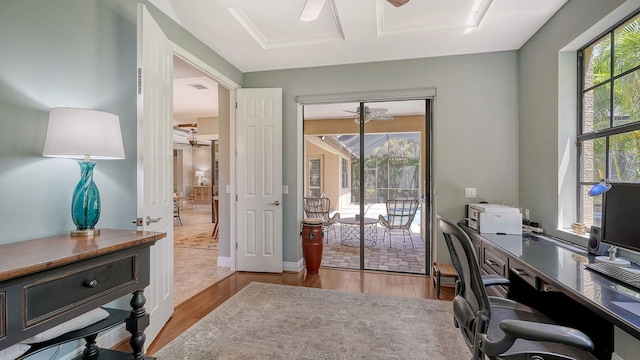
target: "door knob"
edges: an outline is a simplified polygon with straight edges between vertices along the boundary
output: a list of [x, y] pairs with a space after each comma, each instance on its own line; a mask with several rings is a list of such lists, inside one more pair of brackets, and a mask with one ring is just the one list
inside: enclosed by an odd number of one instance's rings
[[161, 217], [155, 218], [150, 218], [148, 215], [146, 218], [146, 223], [147, 227], [150, 223], [155, 223], [159, 222], [162, 218]]
[[269, 203], [275, 206], [280, 206], [281, 203], [277, 200], [272, 203]]

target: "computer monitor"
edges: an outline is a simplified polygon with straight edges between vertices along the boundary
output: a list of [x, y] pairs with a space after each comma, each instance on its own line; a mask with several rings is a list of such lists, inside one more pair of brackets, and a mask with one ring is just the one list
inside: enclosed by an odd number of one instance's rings
[[612, 183], [611, 189], [604, 194], [603, 204], [602, 235], [602, 241], [619, 247], [629, 249], [640, 252], [640, 184], [636, 183]]

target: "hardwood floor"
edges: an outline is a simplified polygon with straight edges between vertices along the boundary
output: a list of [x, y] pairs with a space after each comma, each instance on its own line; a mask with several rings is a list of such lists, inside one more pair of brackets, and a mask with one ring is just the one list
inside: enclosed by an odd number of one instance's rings
[[[431, 277], [375, 272], [321, 268], [319, 274], [307, 275], [303, 273], [292, 273], [274, 274], [238, 272], [209, 287], [176, 307], [172, 317], [156, 339], [148, 348], [147, 353], [152, 355], [251, 282], [261, 282], [355, 292], [432, 299], [437, 299], [435, 290]], [[441, 300], [453, 300], [453, 289], [444, 287], [441, 292]], [[126, 342], [116, 348], [127, 352], [130, 345]]]

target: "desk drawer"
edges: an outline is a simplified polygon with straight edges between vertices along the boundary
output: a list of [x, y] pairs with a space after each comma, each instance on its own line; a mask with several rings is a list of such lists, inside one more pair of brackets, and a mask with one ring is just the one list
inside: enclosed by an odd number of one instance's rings
[[507, 257], [497, 252], [491, 248], [487, 247], [483, 247], [482, 264], [482, 268], [490, 274], [494, 274], [506, 277], [507, 275], [507, 266], [508, 262]]
[[524, 281], [533, 287], [533, 288], [538, 289], [537, 276], [529, 269], [518, 262], [514, 261], [513, 258], [510, 260], [509, 267], [510, 271], [516, 276], [517, 276]]
[[40, 323], [74, 308], [137, 282], [139, 262], [137, 252], [125, 256], [101, 261], [94, 261], [89, 264], [81, 264], [66, 271], [47, 277], [23, 287], [24, 327], [29, 327]]

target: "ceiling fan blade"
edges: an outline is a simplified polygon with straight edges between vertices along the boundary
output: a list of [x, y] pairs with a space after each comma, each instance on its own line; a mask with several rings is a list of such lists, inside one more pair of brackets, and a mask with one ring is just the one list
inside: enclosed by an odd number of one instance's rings
[[407, 3], [408, 3], [409, 0], [387, 0], [389, 3], [396, 7], [399, 7]]
[[385, 114], [385, 113], [389, 110], [385, 108], [373, 108], [369, 109], [369, 114], [371, 114], [371, 116], [381, 116]]
[[178, 124], [177, 127], [184, 128], [197, 128], [197, 124]]

